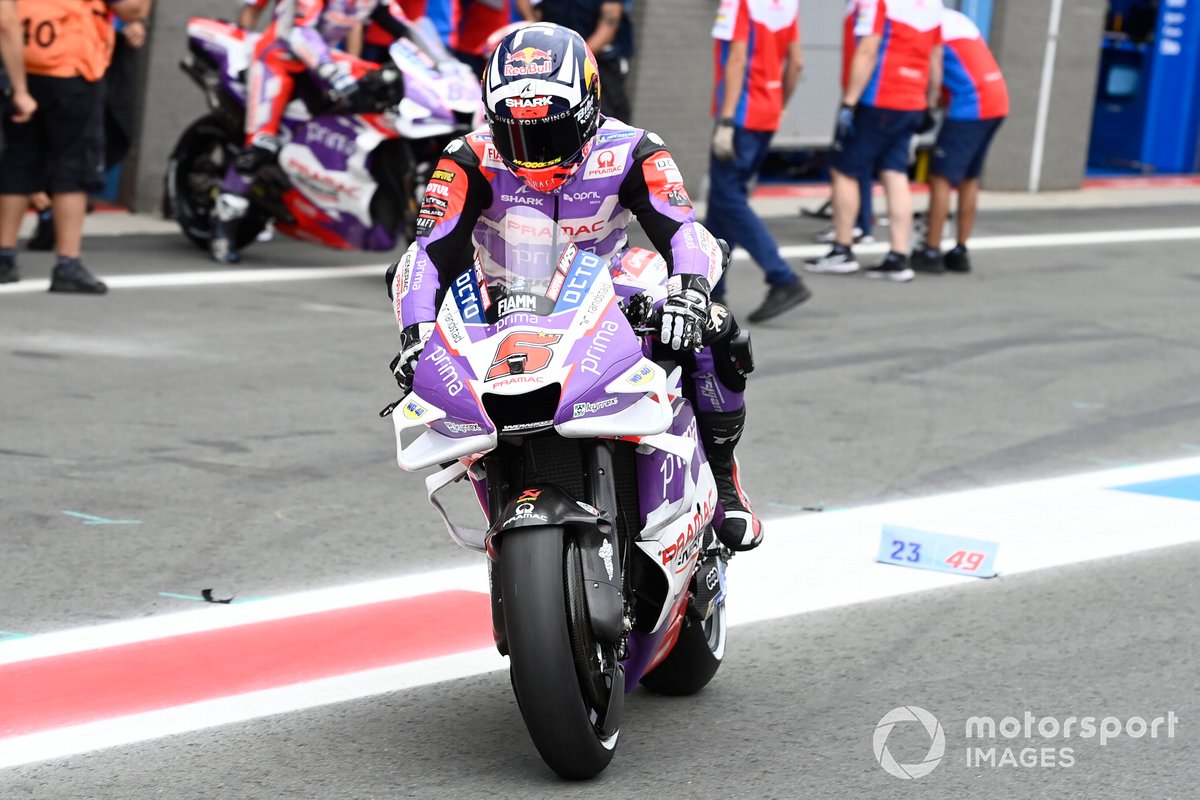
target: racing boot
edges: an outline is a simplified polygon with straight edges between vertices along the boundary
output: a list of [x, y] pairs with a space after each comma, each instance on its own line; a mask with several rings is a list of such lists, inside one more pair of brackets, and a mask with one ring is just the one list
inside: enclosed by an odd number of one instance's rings
[[757, 547], [763, 539], [761, 522], [754, 513], [747, 497], [740, 487], [737, 464], [734, 451], [743, 431], [745, 420], [745, 408], [724, 412], [705, 412], [697, 414], [698, 425], [705, 451], [717, 485], [719, 507], [714, 519], [714, 525], [718, 539], [730, 550], [743, 551]]
[[212, 235], [210, 241], [210, 252], [214, 260], [220, 263], [232, 264], [240, 261], [238, 250], [238, 230], [240, 222], [248, 213], [250, 192], [259, 172], [265, 167], [276, 161], [281, 144], [277, 137], [261, 133], [236, 156], [223, 181], [212, 214]]
[[249, 209], [249, 199], [235, 194], [222, 191], [217, 198], [213, 213], [210, 243], [210, 254], [215, 261], [226, 264], [235, 264], [241, 260], [237, 248], [239, 226]]

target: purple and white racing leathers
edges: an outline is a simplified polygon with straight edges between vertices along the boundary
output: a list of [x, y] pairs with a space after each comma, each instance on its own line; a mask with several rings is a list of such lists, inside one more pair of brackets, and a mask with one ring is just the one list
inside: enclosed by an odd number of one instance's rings
[[[541, 193], [528, 187], [504, 165], [493, 144], [490, 132], [484, 127], [448, 145], [428, 185], [417, 225], [417, 240], [403, 258], [413, 260], [405, 269], [396, 269], [390, 285], [399, 329], [434, 321], [444, 290], [459, 273], [470, 267], [477, 248], [493, 257], [484, 260], [503, 264], [505, 243], [500, 223], [513, 208], [528, 207], [553, 218], [579, 248], [593, 252], [610, 263], [618, 294], [627, 299], [638, 290], [620, 281], [621, 272], [639, 269], [648, 253], [627, 248], [627, 227], [635, 216], [672, 275], [698, 275], [715, 284], [721, 273], [723, 251], [715, 238], [698, 222], [678, 168], [660, 136], [605, 117], [581, 166], [555, 193]], [[745, 374], [750, 370], [748, 341], [724, 306], [713, 305], [711, 343], [698, 351], [671, 352], [656, 342], [656, 354], [676, 362], [684, 369], [684, 392], [696, 410], [707, 453], [717, 479], [722, 507], [715, 522], [719, 531], [727, 518], [740, 518], [736, 540], [757, 543], [761, 528], [740, 488], [732, 452], [744, 425]]]

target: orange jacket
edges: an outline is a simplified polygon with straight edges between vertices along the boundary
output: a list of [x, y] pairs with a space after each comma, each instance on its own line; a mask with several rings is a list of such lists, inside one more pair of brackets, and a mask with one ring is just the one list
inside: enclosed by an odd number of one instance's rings
[[110, 63], [115, 43], [115, 33], [104, 0], [18, 0], [18, 9], [25, 35], [25, 68], [30, 74], [60, 77], [80, 77], [93, 82], [102, 78]]

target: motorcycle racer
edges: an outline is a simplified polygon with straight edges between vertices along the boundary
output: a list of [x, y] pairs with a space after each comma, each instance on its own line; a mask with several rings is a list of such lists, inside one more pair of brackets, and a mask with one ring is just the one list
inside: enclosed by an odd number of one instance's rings
[[[409, 31], [406, 21], [395, 16], [387, 0], [279, 0], [275, 6], [273, 20], [256, 44], [249, 72], [245, 128], [246, 145], [227, 172], [215, 205], [210, 251], [215, 261], [233, 264], [240, 260], [235, 245], [234, 227], [248, 212], [250, 187], [258, 171], [276, 159], [280, 148], [279, 129], [284, 110], [292, 98], [298, 77], [309, 72], [331, 100], [335, 101], [351, 96], [358, 88], [357, 80], [344, 62], [335, 61], [331, 52], [332, 46], [343, 40], [353, 28], [369, 19], [397, 39]], [[265, 7], [267, 0], [250, 0], [256, 8]]]
[[660, 137], [600, 114], [600, 82], [594, 57], [579, 34], [554, 24], [537, 23], [505, 35], [489, 60], [482, 78], [488, 125], [449, 143], [428, 186], [417, 225], [417, 240], [387, 274], [401, 336], [401, 350], [390, 366], [400, 387], [407, 393], [423, 348], [434, 330], [438, 304], [453, 278], [471, 264], [476, 247], [494, 255], [505, 247], [504, 231], [496, 225], [510, 210], [524, 205], [550, 215], [581, 249], [592, 251], [621, 272], [629, 221], [635, 216], [670, 270], [655, 356], [672, 359], [684, 369], [684, 393], [695, 407], [700, 433], [717, 484], [719, 507], [713, 521], [720, 541], [732, 550], [748, 550], [760, 544], [763, 530], [740, 486], [734, 450], [745, 426], [745, 375], [753, 369], [748, 338], [724, 306], [710, 302], [711, 289], [722, 273], [726, 249], [698, 223], [677, 165]]

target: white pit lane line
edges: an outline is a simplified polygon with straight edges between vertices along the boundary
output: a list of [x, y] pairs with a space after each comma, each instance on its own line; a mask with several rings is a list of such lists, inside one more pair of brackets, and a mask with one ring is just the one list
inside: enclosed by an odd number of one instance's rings
[[[983, 584], [980, 579], [875, 563], [883, 524], [999, 542], [998, 564], [1001, 576], [1200, 541], [1200, 500], [1117, 491], [1113, 487], [1187, 476], [1200, 480], [1200, 457], [1190, 458], [822, 513], [768, 520], [766, 540], [760, 550], [734, 558], [729, 571], [729, 619], [736, 626], [953, 585]], [[0, 768], [24, 764], [492, 672], [506, 668], [506, 660], [488, 648], [79, 725], [0, 740]], [[40, 658], [455, 589], [487, 590], [486, 570], [481, 560], [472, 566], [300, 593], [243, 605], [170, 614], [46, 634], [0, 643], [0, 666]]]
[[[259, 268], [108, 276], [99, 275], [112, 290], [188, 287], [319, 280], [368, 276], [383, 276], [391, 259], [382, 256], [377, 264], [353, 266], [298, 268]], [[971, 251], [1042, 248], [1130, 243], [1153, 243], [1200, 240], [1200, 227], [1176, 227], [1172, 228], [975, 237], [970, 242]], [[49, 285], [49, 279], [24, 279], [16, 283], [0, 285], [0, 295], [45, 292]], [[817, 257], [829, 251], [829, 245], [792, 245], [779, 248], [783, 258]], [[886, 242], [855, 246], [855, 252], [867, 255], [884, 254], [890, 249]], [[750, 256], [739, 248], [734, 255], [734, 260], [747, 260]], [[954, 247], [954, 239], [945, 239], [943, 248]]]

